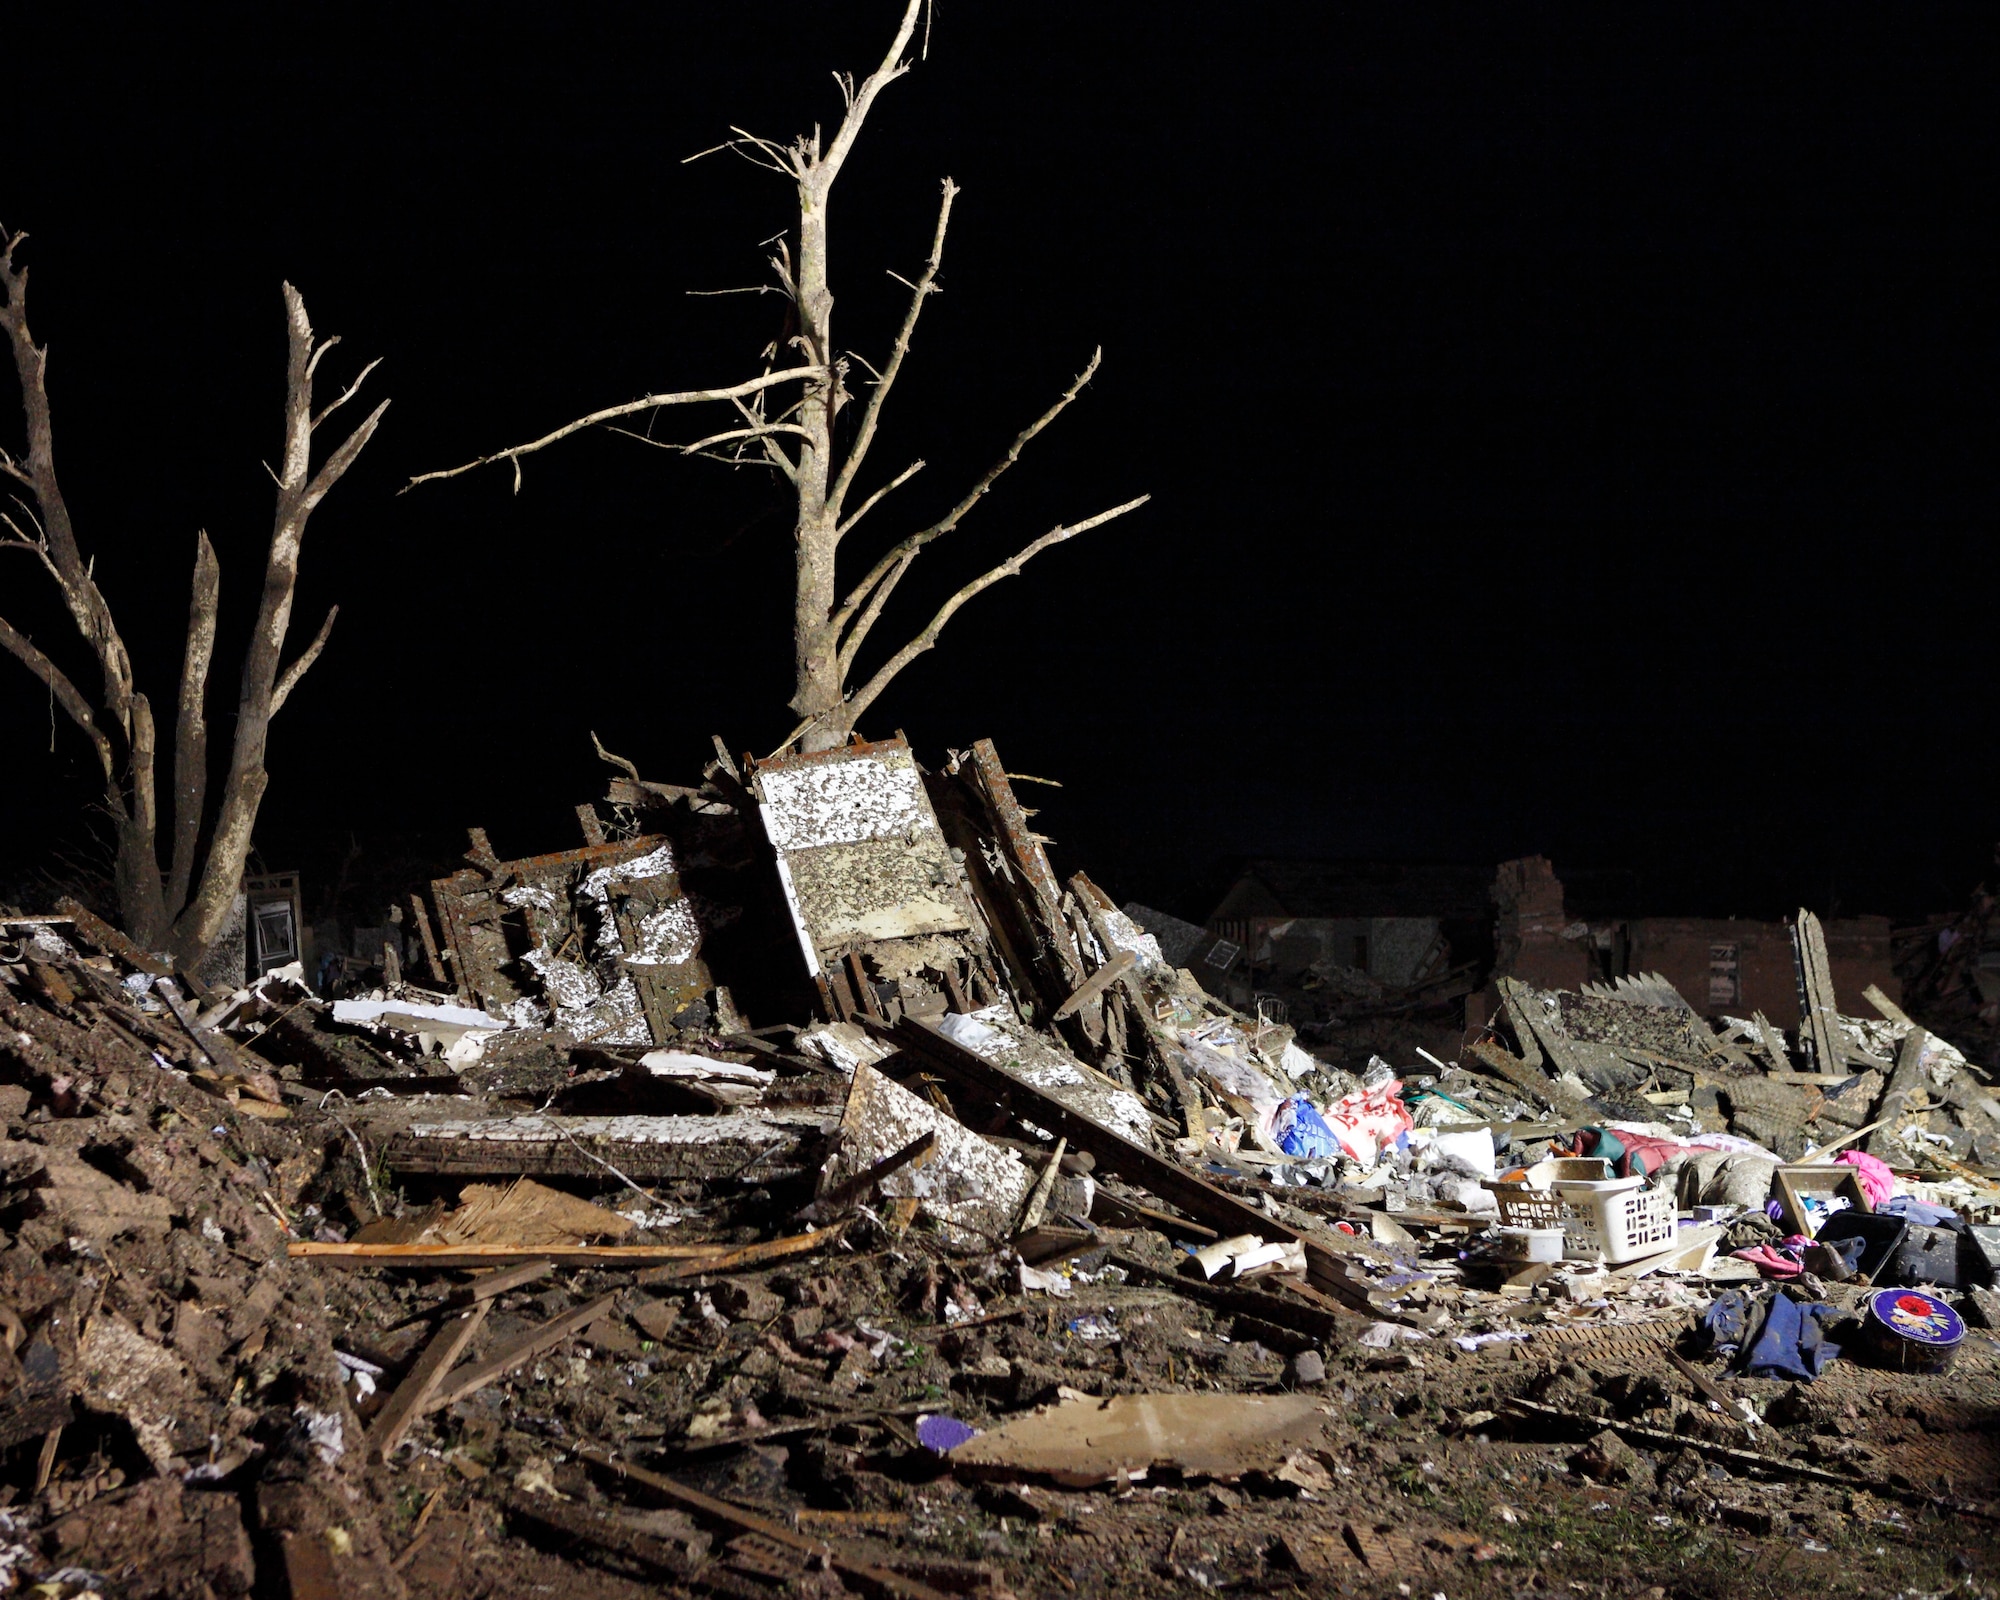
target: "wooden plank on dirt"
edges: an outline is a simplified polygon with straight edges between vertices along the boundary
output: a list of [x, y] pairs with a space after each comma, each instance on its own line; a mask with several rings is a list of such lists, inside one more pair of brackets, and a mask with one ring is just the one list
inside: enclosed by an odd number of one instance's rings
[[624, 1291], [613, 1291], [522, 1333], [480, 1359], [449, 1374], [442, 1387], [435, 1388], [421, 1407], [422, 1414], [445, 1408], [488, 1386], [514, 1369], [578, 1333], [616, 1306]]
[[688, 1258], [673, 1264], [651, 1268], [640, 1273], [636, 1282], [642, 1285], [654, 1285], [712, 1273], [729, 1272], [814, 1252], [827, 1247], [840, 1237], [844, 1225], [837, 1224], [831, 1228], [725, 1250], [722, 1254]]
[[947, 1600], [943, 1593], [926, 1584], [861, 1560], [838, 1543], [805, 1535], [777, 1521], [690, 1488], [664, 1475], [653, 1473], [621, 1460], [600, 1446], [583, 1445], [574, 1452], [577, 1457], [650, 1491], [656, 1496], [706, 1522], [760, 1537], [808, 1557], [822, 1557], [843, 1580], [867, 1593], [891, 1596], [891, 1600]]
[[605, 1269], [640, 1268], [687, 1259], [710, 1260], [735, 1253], [728, 1246], [712, 1244], [597, 1246], [580, 1245], [438, 1244], [369, 1244], [296, 1241], [287, 1244], [287, 1255], [294, 1259], [311, 1259], [330, 1266], [465, 1269], [547, 1260], [565, 1266]]
[[484, 1323], [492, 1301], [480, 1300], [437, 1331], [369, 1426], [366, 1435], [366, 1452], [372, 1460], [387, 1461], [415, 1421], [424, 1414], [429, 1400]]

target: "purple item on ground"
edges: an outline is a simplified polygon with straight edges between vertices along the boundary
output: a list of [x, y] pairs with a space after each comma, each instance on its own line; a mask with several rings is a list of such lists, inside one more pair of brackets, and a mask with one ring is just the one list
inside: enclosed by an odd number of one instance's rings
[[920, 1444], [941, 1455], [977, 1436], [980, 1431], [948, 1415], [936, 1414], [923, 1414], [917, 1418], [915, 1431]]

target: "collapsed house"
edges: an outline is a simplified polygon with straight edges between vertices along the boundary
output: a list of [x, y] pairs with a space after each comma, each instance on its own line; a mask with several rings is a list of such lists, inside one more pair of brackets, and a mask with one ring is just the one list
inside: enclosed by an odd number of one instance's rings
[[[55, 1596], [603, 1592], [989, 1594], [1216, 1587], [1516, 1586], [1610, 1558], [1573, 1531], [1548, 1548], [1571, 1494], [1687, 1528], [1828, 1540], [1869, 1580], [1943, 1558], [2000, 1503], [1999, 1101], [1986, 1074], [1877, 987], [1842, 988], [1817, 918], [1792, 924], [1798, 1020], [1706, 1013], [1658, 973], [1553, 984], [1502, 971], [1490, 1018], [1448, 1047], [1346, 1068], [1306, 1049], [1290, 1022], [1231, 1005], [1083, 873], [1061, 879], [990, 742], [926, 768], [901, 738], [760, 762], [719, 757], [692, 787], [621, 773], [570, 851], [505, 860], [476, 829], [463, 867], [409, 899], [423, 979], [327, 1004], [293, 965], [217, 990], [126, 941], [79, 905], [0, 920], [0, 1329], [0, 1578]], [[1514, 905], [1520, 946], [1562, 940], [1525, 869]]]

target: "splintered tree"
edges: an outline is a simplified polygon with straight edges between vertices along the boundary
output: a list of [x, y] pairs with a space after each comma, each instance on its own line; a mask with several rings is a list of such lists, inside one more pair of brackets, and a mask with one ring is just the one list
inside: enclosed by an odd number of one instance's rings
[[25, 553], [47, 572], [96, 667], [101, 687], [93, 698], [28, 637], [0, 618], [0, 643], [30, 669], [90, 742], [102, 771], [106, 805], [116, 835], [114, 877], [123, 929], [143, 948], [169, 953], [185, 967], [198, 964], [223, 930], [240, 883], [268, 778], [265, 762], [270, 722], [323, 651], [338, 613], [334, 606], [306, 650], [280, 671], [308, 518], [365, 447], [387, 407], [384, 400], [313, 470], [313, 435], [358, 390], [376, 363], [370, 363], [335, 399], [314, 410], [316, 368], [338, 339], [316, 342], [303, 299], [289, 283], [283, 286], [289, 347], [284, 404], [284, 448], [276, 480], [276, 508], [255, 624], [244, 658], [228, 771], [203, 849], [210, 766], [205, 696], [217, 629], [221, 572], [207, 533], [198, 533], [174, 728], [168, 839], [162, 840], [156, 716], [98, 579], [96, 558], [84, 556], [54, 468], [47, 347], [35, 344], [26, 317], [27, 270], [14, 259], [25, 234], [15, 233], [0, 248], [0, 324], [9, 338], [26, 414], [26, 454], [0, 450], [0, 472], [24, 490], [0, 516], [0, 549]]
[[[1036, 555], [1142, 506], [1144, 495], [1044, 533], [952, 593], [916, 633], [858, 677], [862, 651], [897, 586], [925, 548], [954, 531], [1035, 438], [1074, 400], [1099, 366], [1100, 350], [1049, 409], [1019, 432], [995, 464], [938, 520], [894, 542], [843, 592], [837, 558], [846, 539], [873, 510], [924, 467], [920, 459], [864, 492], [860, 480], [889, 396], [908, 356], [920, 315], [937, 282], [957, 185], [945, 179], [931, 249], [916, 279], [899, 329], [880, 367], [834, 344], [829, 266], [829, 210], [833, 187], [879, 94], [912, 67], [908, 52], [926, 0], [908, 0], [894, 40], [879, 66], [860, 82], [837, 74], [846, 109], [830, 141], [817, 130], [786, 145], [733, 128], [731, 138], [703, 155], [729, 150], [795, 185], [799, 213], [796, 237], [784, 239], [771, 259], [778, 290], [793, 307], [795, 334], [763, 351], [763, 371], [731, 386], [650, 395], [579, 418], [539, 438], [448, 470], [420, 475], [409, 486], [503, 462], [511, 464], [518, 493], [522, 458], [583, 430], [678, 405], [730, 407], [728, 424], [671, 450], [766, 468], [782, 475], [795, 493], [794, 691], [789, 707], [802, 719], [785, 743], [813, 751], [840, 745], [894, 677], [933, 645], [952, 616], [978, 593], [1017, 573]], [[866, 370], [865, 399], [850, 394], [846, 381], [855, 364]], [[858, 398], [858, 421], [841, 415]]]

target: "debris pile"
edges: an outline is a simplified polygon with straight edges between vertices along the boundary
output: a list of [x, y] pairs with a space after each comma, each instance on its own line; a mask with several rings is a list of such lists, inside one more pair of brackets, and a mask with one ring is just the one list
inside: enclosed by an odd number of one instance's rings
[[902, 1596], [1426, 1584], [1449, 1592], [1567, 1581], [1605, 1561], [1734, 1563], [1740, 1538], [1773, 1537], [1899, 1588], [1991, 1549], [2000, 1500], [2000, 1102], [1983, 1070], [1871, 988], [1866, 1018], [1839, 1009], [1815, 918], [1796, 921], [1802, 1024], [1789, 1035], [1760, 1014], [1711, 1025], [1661, 978], [1550, 989], [1503, 977], [1497, 1016], [1456, 1050], [1344, 1069], [1311, 1052], [1288, 1025], [1219, 1001], [1086, 875], [1060, 879], [990, 743], [925, 770], [901, 739], [755, 763], [719, 753], [698, 786], [658, 785], [625, 768], [575, 850], [508, 861], [475, 829], [466, 866], [408, 902], [425, 978], [326, 1003], [294, 965], [233, 992], [210, 991], [74, 905], [0, 920], [0, 1583], [64, 1595], [862, 1593]]

